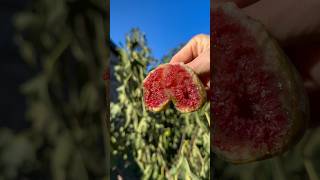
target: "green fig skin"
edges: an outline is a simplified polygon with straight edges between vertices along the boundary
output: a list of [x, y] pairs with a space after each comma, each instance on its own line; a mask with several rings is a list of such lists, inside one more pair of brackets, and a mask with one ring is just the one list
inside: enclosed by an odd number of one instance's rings
[[[168, 64], [162, 64], [150, 72], [144, 80], [143, 82], [144, 94], [144, 102], [145, 106], [149, 111], [158, 112], [168, 107], [169, 103], [172, 102], [177, 110], [183, 113], [193, 112], [201, 108], [206, 101], [206, 92], [204, 86], [201, 81], [196, 74], [191, 68], [186, 65], [182, 63], [172, 64], [166, 63]], [[191, 99], [189, 101], [196, 101], [195, 105], [191, 105], [179, 106], [181, 103], [179, 99], [173, 91], [177, 89], [189, 94], [191, 97], [194, 96], [198, 97], [197, 100]], [[157, 106], [151, 105], [153, 101], [148, 101], [148, 99], [157, 99], [161, 96], [162, 102], [155, 105]], [[173, 84], [184, 85], [184, 88], [177, 88], [177, 85], [172, 85], [173, 87], [167, 82], [173, 81]], [[182, 84], [186, 82], [180, 77], [184, 77], [189, 80], [189, 84]], [[153, 83], [158, 83], [157, 88], [153, 88], [149, 85]], [[191, 85], [195, 92], [190, 92], [186, 89], [190, 88]], [[161, 69], [164, 71], [158, 75], [153, 75]], [[171, 68], [177, 68], [179, 71], [176, 72], [171, 70]], [[158, 77], [156, 78], [152, 76]]]

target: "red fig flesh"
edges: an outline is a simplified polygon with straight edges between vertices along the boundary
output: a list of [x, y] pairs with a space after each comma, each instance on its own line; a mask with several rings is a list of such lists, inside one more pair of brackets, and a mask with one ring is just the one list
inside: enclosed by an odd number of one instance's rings
[[263, 159], [280, 153], [286, 150], [289, 145], [295, 143], [305, 128], [308, 115], [308, 104], [302, 83], [295, 69], [281, 50], [278, 45], [265, 30], [261, 24], [245, 15], [232, 3], [225, 3], [217, 6], [211, 13], [211, 18], [213, 21], [211, 29], [212, 46], [211, 50], [213, 65], [212, 70], [213, 74], [212, 83], [211, 111], [214, 119], [213, 149], [220, 156], [226, 160], [236, 163], [248, 162]]
[[194, 111], [198, 109], [202, 106], [206, 99], [206, 93], [202, 83], [194, 72], [188, 67], [181, 63], [179, 64], [165, 64], [161, 65], [149, 73], [145, 79], [143, 83], [144, 93], [144, 103], [147, 108], [152, 111], [160, 111], [171, 101], [173, 102], [177, 110], [184, 112], [189, 112]]

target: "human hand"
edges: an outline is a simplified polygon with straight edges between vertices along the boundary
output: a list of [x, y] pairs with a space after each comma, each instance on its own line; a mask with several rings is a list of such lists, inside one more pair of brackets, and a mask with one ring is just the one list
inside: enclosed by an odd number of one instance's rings
[[195, 71], [195, 72], [199, 77], [202, 82], [205, 86], [206, 90], [209, 90], [210, 86], [210, 36], [202, 34], [200, 34], [193, 37], [180, 51], [173, 56], [170, 62], [171, 63], [177, 63], [182, 62], [188, 66]]
[[303, 1], [303, 3], [299, 0], [280, 0], [282, 1], [274, 0], [214, 0], [214, 3], [217, 3], [231, 1], [235, 3], [249, 16], [259, 21], [266, 26], [266, 28], [279, 42], [283, 47], [288, 47], [300, 43], [320, 42], [320, 18], [319, 14], [320, 8], [320, 0], [307, 0]]

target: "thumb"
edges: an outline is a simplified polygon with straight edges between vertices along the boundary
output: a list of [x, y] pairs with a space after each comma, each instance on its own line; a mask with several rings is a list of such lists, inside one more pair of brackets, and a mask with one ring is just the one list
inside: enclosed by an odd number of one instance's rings
[[186, 64], [188, 66], [195, 71], [195, 73], [199, 75], [199, 76], [210, 73], [210, 50], [207, 50], [192, 61]]

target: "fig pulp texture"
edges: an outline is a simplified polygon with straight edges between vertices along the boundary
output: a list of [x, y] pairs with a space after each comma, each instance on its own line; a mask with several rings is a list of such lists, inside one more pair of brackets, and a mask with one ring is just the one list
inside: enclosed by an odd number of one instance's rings
[[202, 106], [206, 99], [206, 92], [201, 82], [195, 73], [187, 66], [182, 63], [178, 64], [163, 64], [158, 67], [149, 73], [145, 79], [143, 83], [144, 95], [144, 103], [147, 109], [151, 110], [156, 112], [161, 110], [167, 106], [171, 101], [175, 104], [176, 109], [182, 112], [189, 112], [194, 111], [198, 109]]
[[219, 156], [228, 161], [236, 163], [241, 163], [264, 159], [283, 152], [292, 144], [296, 142], [304, 131], [308, 117], [308, 103], [302, 83], [296, 70], [281, 50], [275, 40], [269, 35], [261, 24], [245, 15], [232, 3], [224, 3], [216, 6], [211, 13], [211, 39], [212, 82], [211, 111], [214, 120], [213, 139], [213, 149]]

